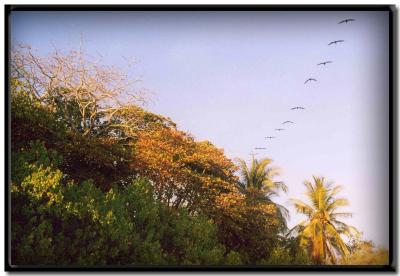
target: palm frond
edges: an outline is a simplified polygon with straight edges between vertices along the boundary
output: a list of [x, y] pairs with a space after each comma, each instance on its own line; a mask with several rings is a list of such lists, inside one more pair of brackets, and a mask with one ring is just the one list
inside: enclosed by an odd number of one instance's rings
[[277, 182], [272, 182], [272, 187], [277, 191], [281, 190], [286, 193], [288, 192], [288, 188], [286, 184], [284, 182], [280, 181], [275, 181]]
[[287, 232], [286, 237], [295, 236], [299, 236], [303, 231], [305, 227], [308, 222], [309, 221], [306, 220], [302, 221], [293, 227], [294, 228], [289, 229], [288, 234]]
[[330, 216], [332, 219], [341, 218], [339, 217], [343, 218], [352, 217], [353, 214], [349, 212], [337, 212], [333, 213], [334, 212], [330, 213]]
[[348, 247], [343, 240], [340, 235], [338, 230], [330, 223], [329, 223], [327, 224], [326, 225], [326, 230], [328, 234], [328, 239], [330, 242], [334, 241], [333, 245], [334, 244], [338, 246], [337, 247], [340, 251], [342, 255], [344, 255], [348, 254], [349, 250]]
[[343, 190], [343, 186], [342, 185], [338, 185], [336, 186], [331, 190], [330, 195], [333, 196], [337, 195], [339, 192]]
[[314, 212], [314, 209], [310, 206], [302, 201], [297, 199], [291, 199], [292, 202], [298, 213], [306, 214], [309, 217], [311, 217]]
[[338, 198], [340, 199], [336, 199], [326, 207], [327, 212], [328, 211], [332, 211], [335, 210], [339, 207], [349, 206], [349, 201], [347, 199], [343, 198]]

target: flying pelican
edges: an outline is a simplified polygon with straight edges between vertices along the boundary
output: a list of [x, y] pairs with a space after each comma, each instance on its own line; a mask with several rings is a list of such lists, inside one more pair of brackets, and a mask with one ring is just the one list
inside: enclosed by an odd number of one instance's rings
[[267, 148], [263, 147], [256, 147], [255, 150], [265, 150]]
[[281, 128], [278, 128], [274, 130], [279, 131], [285, 130]]
[[316, 64], [319, 66], [320, 65], [324, 65], [324, 66], [329, 63], [332, 63], [332, 61], [327, 61], [323, 62]]
[[292, 109], [290, 110], [295, 110], [300, 109], [304, 110], [306, 108], [302, 107], [297, 106], [297, 107], [290, 108]]
[[289, 123], [293, 124], [295, 122], [290, 121], [286, 121], [281, 124], [285, 124]]
[[328, 45], [328, 46], [334, 44], [341, 43], [339, 42], [344, 42], [344, 40], [337, 40], [330, 42]]
[[339, 22], [338, 24], [346, 23], [347, 25], [347, 22], [355, 21], [355, 19], [353, 19], [349, 18], [351, 19], [346, 19]]
[[317, 81], [317, 80], [313, 78], [311, 78], [307, 79], [304, 83], [305, 84], [310, 81]]
[[263, 138], [268, 139], [273, 139], [277, 137], [272, 136], [268, 136]]

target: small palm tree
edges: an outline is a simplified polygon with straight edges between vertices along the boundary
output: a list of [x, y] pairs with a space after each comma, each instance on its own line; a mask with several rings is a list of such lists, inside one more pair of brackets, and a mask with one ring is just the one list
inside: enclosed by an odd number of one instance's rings
[[241, 192], [246, 195], [257, 201], [262, 201], [272, 203], [277, 208], [278, 212], [277, 211], [278, 218], [282, 224], [285, 231], [287, 231], [286, 220], [289, 216], [288, 210], [283, 206], [270, 200], [272, 197], [278, 195], [280, 190], [287, 192], [288, 188], [283, 182], [273, 180], [274, 177], [279, 176], [279, 169], [275, 167], [268, 167], [273, 160], [266, 158], [258, 160], [253, 157], [250, 168], [248, 167], [245, 161], [241, 159], [238, 159], [240, 169], [242, 177], [238, 184], [238, 187]]
[[295, 232], [300, 236], [300, 244], [304, 246], [308, 246], [313, 261], [318, 264], [327, 263], [337, 263], [337, 255], [348, 255], [349, 249], [341, 236], [346, 236], [351, 237], [360, 235], [357, 229], [338, 220], [338, 218], [351, 217], [353, 214], [346, 212], [338, 212], [337, 208], [349, 205], [347, 198], [334, 198], [343, 187], [339, 186], [332, 187], [330, 183], [325, 183], [325, 179], [313, 176], [314, 183], [307, 181], [304, 182], [307, 190], [306, 194], [310, 201], [310, 205], [300, 200], [292, 199], [294, 206], [298, 212], [307, 216], [307, 220], [303, 221], [289, 231], [289, 235]]

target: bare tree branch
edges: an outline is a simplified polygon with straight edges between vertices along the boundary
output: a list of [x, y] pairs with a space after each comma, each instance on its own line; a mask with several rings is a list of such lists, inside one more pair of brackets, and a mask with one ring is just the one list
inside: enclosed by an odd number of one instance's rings
[[[11, 52], [11, 76], [20, 80], [26, 87], [30, 95], [44, 104], [58, 104], [58, 108], [67, 115], [69, 111], [62, 103], [74, 102], [78, 108], [81, 119], [80, 127], [83, 135], [92, 135], [100, 119], [102, 128], [118, 128], [122, 129], [133, 127], [138, 122], [129, 117], [129, 112], [136, 111], [138, 106], [143, 106], [146, 102], [146, 94], [134, 87], [141, 79], [131, 77], [114, 67], [103, 65], [101, 59], [95, 60], [86, 55], [81, 41], [79, 50], [64, 53], [55, 47], [52, 53], [46, 56], [41, 56], [36, 53], [27, 45], [20, 45]], [[54, 100], [62, 98], [61, 103]], [[78, 130], [76, 126], [71, 126], [74, 130]]]

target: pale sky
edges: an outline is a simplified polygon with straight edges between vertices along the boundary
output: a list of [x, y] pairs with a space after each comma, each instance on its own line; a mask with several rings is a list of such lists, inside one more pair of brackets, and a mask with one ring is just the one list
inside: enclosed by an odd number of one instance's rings
[[[388, 195], [389, 180], [388, 169], [388, 133], [389, 45], [388, 12], [259, 12], [14, 12], [11, 16], [11, 42], [26, 42], [41, 53], [48, 53], [54, 45], [65, 50], [78, 47], [81, 35], [85, 37], [85, 50], [92, 55], [101, 54], [107, 64], [118, 66], [126, 61], [126, 57], [133, 57], [137, 62], [130, 72], [144, 81], [139, 85], [154, 93], [149, 107], [150, 111], [171, 117], [178, 125], [179, 129], [190, 132], [197, 140], [208, 140], [218, 147], [223, 149], [228, 157], [250, 159], [249, 153], [256, 147], [267, 147], [266, 151], [258, 151], [257, 158], [268, 157], [274, 160], [273, 164], [282, 170], [281, 178], [289, 187], [289, 193], [275, 199], [288, 207], [290, 197], [305, 200], [303, 180], [311, 180], [312, 175], [323, 176], [345, 187], [340, 195], [349, 199], [351, 205], [344, 210], [353, 212], [354, 217], [344, 220], [362, 231], [365, 239], [372, 239], [376, 244], [388, 247], [389, 240]], [[291, 218], [288, 226], [293, 226], [303, 218], [289, 206]], [[346, 24], [336, 24], [344, 18], [353, 18], [357, 20]], [[306, 110], [290, 111], [292, 106], [303, 106]], [[303, 84], [308, 77], [316, 78], [317, 82]], [[340, 44], [328, 46], [332, 40], [345, 40]], [[326, 66], [315, 65], [326, 60], [334, 61]], [[294, 125], [281, 125], [286, 120], [294, 121]], [[264, 136], [277, 136], [275, 140], [265, 140]], [[275, 128], [286, 128], [281, 132], [276, 132]]]

